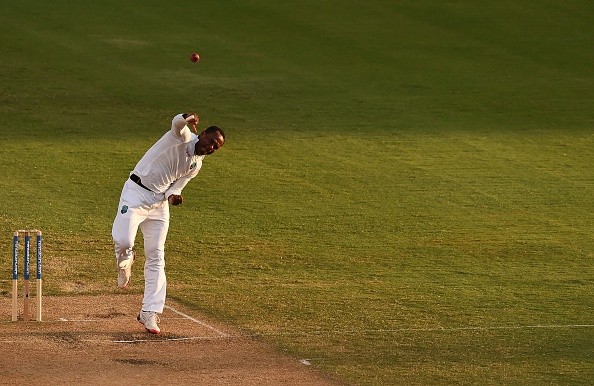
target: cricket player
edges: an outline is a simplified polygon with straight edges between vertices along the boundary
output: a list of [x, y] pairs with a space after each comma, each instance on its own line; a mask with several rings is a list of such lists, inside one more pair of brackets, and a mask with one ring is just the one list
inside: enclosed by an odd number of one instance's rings
[[196, 127], [200, 120], [196, 113], [177, 114], [172, 120], [171, 129], [160, 138], [146, 153], [135, 166], [128, 179], [124, 184], [112, 230], [118, 273], [118, 286], [123, 289], [129, 286], [131, 275], [131, 268], [135, 258], [134, 243], [139, 226], [144, 238], [145, 263], [144, 268], [144, 293], [141, 310], [137, 319], [151, 333], [160, 334], [158, 314], [163, 312], [166, 296], [166, 283], [164, 249], [170, 219], [169, 204], [176, 206], [183, 203], [182, 191], [188, 182], [197, 175], [201, 168], [203, 159], [223, 146], [225, 139], [224, 131], [214, 125], [196, 135]]

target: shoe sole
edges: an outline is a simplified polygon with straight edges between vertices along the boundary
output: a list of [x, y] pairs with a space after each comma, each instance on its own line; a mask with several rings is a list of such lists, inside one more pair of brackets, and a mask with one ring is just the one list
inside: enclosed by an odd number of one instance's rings
[[125, 285], [121, 286], [120, 286], [118, 282], [118, 286], [117, 284], [118, 288], [123, 289], [127, 289], [129, 287], [130, 281], [128, 281]]
[[156, 330], [147, 328], [146, 327], [142, 321], [140, 319], [140, 315], [137, 316], [137, 321], [142, 325], [144, 326], [146, 331], [152, 334], [158, 335], [162, 332], [160, 330]]

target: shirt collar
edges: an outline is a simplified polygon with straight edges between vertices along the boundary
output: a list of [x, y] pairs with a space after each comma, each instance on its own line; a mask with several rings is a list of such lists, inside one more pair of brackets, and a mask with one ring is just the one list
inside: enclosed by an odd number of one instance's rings
[[194, 135], [194, 138], [190, 140], [191, 141], [187, 143], [186, 148], [186, 154], [190, 157], [196, 156], [195, 155], [195, 147], [197, 142], [199, 141], [198, 136]]

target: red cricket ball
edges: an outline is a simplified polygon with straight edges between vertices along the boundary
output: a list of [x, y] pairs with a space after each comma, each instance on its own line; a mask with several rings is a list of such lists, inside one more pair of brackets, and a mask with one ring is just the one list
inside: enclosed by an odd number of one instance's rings
[[190, 57], [190, 60], [193, 62], [198, 62], [200, 59], [200, 57], [198, 53], [192, 53]]

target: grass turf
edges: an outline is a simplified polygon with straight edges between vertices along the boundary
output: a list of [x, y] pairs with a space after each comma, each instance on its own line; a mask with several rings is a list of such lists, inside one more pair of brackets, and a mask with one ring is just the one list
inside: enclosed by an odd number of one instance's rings
[[[203, 172], [185, 189], [185, 206], [173, 209], [167, 248], [169, 294], [183, 302], [222, 318], [356, 384], [515, 383], [592, 383], [592, 288], [593, 138], [592, 7], [582, 3], [481, 2], [477, 3], [403, 2], [294, 2], [287, 6], [265, 1], [166, 5], [152, 1], [136, 6], [107, 0], [78, 6], [60, 1], [6, 4], [0, 17], [2, 81], [1, 98], [0, 226], [6, 236], [0, 258], [9, 278], [10, 234], [16, 227], [40, 227], [46, 234], [46, 283], [50, 293], [113, 291], [114, 279], [110, 232], [122, 183], [140, 156], [168, 127], [173, 113], [198, 109], [203, 127], [219, 123], [229, 136], [225, 148], [205, 162]], [[192, 65], [188, 56], [196, 49], [202, 62]], [[9, 280], [0, 282], [3, 294], [8, 294]], [[140, 263], [134, 273], [140, 283]]]

